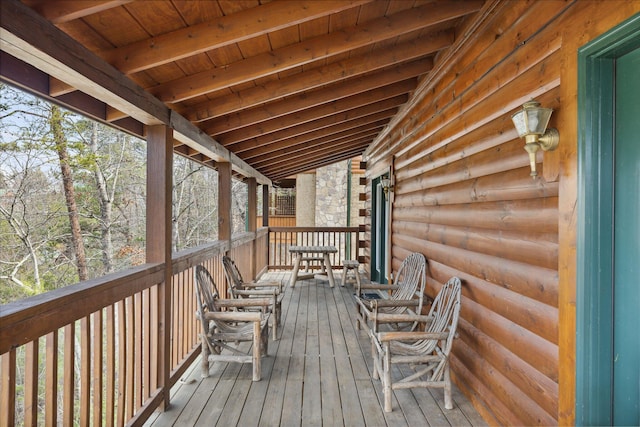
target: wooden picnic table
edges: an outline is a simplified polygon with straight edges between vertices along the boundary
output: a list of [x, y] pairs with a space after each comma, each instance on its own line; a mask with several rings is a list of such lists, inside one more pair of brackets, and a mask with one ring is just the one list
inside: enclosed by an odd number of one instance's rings
[[[336, 246], [289, 246], [289, 252], [294, 256], [294, 261], [293, 272], [290, 281], [290, 287], [294, 287], [297, 280], [301, 279], [312, 278], [310, 277], [328, 278], [331, 287], [332, 289], [335, 285], [329, 254], [338, 252]], [[312, 274], [307, 274], [299, 275], [300, 263], [305, 260], [316, 260], [316, 259], [322, 263], [322, 274], [318, 275]]]

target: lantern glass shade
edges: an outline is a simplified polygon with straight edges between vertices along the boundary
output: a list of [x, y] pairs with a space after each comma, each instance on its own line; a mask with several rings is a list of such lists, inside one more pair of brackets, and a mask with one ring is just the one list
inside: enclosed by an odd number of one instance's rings
[[542, 108], [538, 102], [532, 101], [524, 104], [522, 109], [512, 115], [512, 120], [520, 138], [532, 134], [540, 135], [544, 134], [552, 113], [554, 109], [546, 108]]
[[388, 178], [382, 178], [381, 181], [381, 185], [384, 189], [388, 190], [390, 186], [390, 179]]

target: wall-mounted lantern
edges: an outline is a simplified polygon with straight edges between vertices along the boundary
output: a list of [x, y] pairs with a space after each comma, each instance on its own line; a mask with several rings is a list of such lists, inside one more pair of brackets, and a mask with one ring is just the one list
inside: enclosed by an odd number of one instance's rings
[[531, 171], [530, 175], [534, 178], [537, 176], [536, 165], [536, 153], [540, 148], [544, 151], [551, 151], [557, 148], [559, 140], [559, 133], [555, 128], [546, 129], [553, 110], [549, 108], [542, 108], [539, 102], [533, 100], [523, 104], [522, 109], [512, 115], [512, 120], [519, 136], [525, 138], [525, 149], [529, 154]]
[[388, 200], [389, 196], [389, 192], [393, 192], [393, 186], [391, 182], [390, 178], [385, 177], [380, 180], [380, 183], [384, 194], [385, 200]]

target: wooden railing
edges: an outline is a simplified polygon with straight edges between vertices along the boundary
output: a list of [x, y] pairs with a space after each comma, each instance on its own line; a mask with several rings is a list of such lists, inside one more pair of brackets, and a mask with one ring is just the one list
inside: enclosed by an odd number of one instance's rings
[[[359, 237], [358, 228], [323, 228], [279, 227], [235, 235], [231, 243], [219, 242], [183, 251], [174, 255], [170, 269], [172, 276], [168, 291], [164, 289], [165, 265], [160, 263], [144, 265], [2, 306], [0, 314], [0, 426], [27, 425], [140, 425], [168, 398], [169, 390], [199, 355], [199, 326], [195, 318], [193, 267], [200, 264], [207, 267], [224, 295], [224, 282], [221, 259], [223, 253], [229, 253], [236, 262], [245, 278], [253, 278], [270, 268], [291, 269], [292, 261], [287, 248], [291, 245], [334, 245], [338, 250], [331, 262], [338, 267], [343, 259], [358, 259]], [[164, 299], [171, 308], [168, 320], [164, 318], [162, 307]], [[167, 341], [161, 326], [169, 324]], [[163, 358], [168, 358], [168, 364], [162, 363]]]
[[[334, 268], [340, 268], [343, 259], [360, 260], [360, 233], [358, 227], [269, 227], [269, 256], [268, 265], [270, 269], [291, 269], [293, 264], [292, 256], [289, 251], [289, 246], [296, 245], [323, 246], [328, 245], [335, 246], [339, 252], [330, 255], [331, 263]], [[311, 264], [311, 268], [320, 268], [319, 263]]]
[[[172, 278], [168, 292], [164, 291], [165, 264], [148, 264], [2, 306], [0, 317], [0, 426], [27, 425], [141, 425], [168, 396], [170, 388], [199, 354], [198, 336], [199, 326], [195, 319], [193, 267], [201, 263], [209, 269], [220, 289], [225, 290], [220, 258], [228, 250], [248, 278], [265, 269], [268, 237], [266, 228], [255, 232], [235, 236], [231, 244], [219, 242], [181, 252], [173, 257], [171, 268]], [[171, 308], [169, 318], [165, 319], [161, 308], [164, 298]], [[160, 325], [169, 325], [169, 347], [164, 346], [164, 332]], [[169, 373], [164, 372], [162, 358], [168, 358]], [[163, 384], [163, 378], [168, 378], [167, 384]]]

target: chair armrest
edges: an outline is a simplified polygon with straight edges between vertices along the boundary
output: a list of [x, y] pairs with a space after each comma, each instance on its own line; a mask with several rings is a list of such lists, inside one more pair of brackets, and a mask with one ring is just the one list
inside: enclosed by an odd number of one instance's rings
[[428, 315], [408, 314], [404, 313], [398, 314], [378, 313], [376, 316], [376, 320], [380, 323], [391, 323], [398, 322], [396, 323], [415, 322], [427, 324], [431, 324], [434, 318]]
[[272, 298], [250, 298], [248, 299], [216, 299], [215, 303], [217, 307], [237, 308], [250, 307], [268, 307], [272, 302]]
[[275, 291], [277, 290], [274, 289], [270, 290], [238, 290], [234, 291], [234, 294], [244, 296], [265, 296], [265, 297], [269, 296], [274, 297], [279, 294]]
[[272, 281], [274, 282], [244, 282], [243, 281], [242, 286], [246, 288], [258, 288], [269, 287], [276, 288], [279, 292], [283, 292], [282, 291], [283, 286], [281, 282]]
[[360, 287], [361, 290], [394, 290], [399, 289], [399, 285], [381, 284], [362, 284]]
[[252, 322], [261, 322], [266, 316], [259, 312], [244, 312], [230, 311], [228, 312], [208, 312], [203, 315], [206, 320], [211, 320], [215, 321], [217, 320], [223, 321]]
[[376, 300], [371, 300], [374, 307], [415, 307], [419, 305], [419, 299], [405, 300], [396, 300], [378, 299]]
[[407, 341], [430, 340], [444, 340], [448, 338], [449, 334], [448, 332], [421, 332], [417, 331], [413, 332], [377, 332], [377, 338], [380, 342], [399, 341]]

